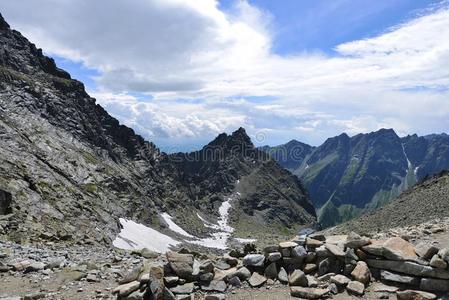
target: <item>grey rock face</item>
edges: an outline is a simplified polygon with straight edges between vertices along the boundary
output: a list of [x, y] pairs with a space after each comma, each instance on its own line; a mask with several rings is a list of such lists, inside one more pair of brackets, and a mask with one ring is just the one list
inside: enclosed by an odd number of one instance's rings
[[245, 266], [260, 267], [264, 265], [265, 257], [264, 255], [258, 254], [247, 254], [243, 259], [243, 265]]

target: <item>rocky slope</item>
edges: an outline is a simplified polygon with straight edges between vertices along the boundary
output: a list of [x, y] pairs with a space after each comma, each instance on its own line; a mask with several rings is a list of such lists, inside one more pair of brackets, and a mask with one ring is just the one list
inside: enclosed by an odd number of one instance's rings
[[372, 212], [363, 215], [348, 222], [342, 224], [332, 229], [333, 231], [346, 232], [357, 229], [360, 232], [369, 233], [386, 231], [394, 228], [418, 225], [429, 220], [435, 220], [447, 218], [449, 209], [449, 172], [443, 172], [430, 178], [429, 178], [406, 191], [388, 204]]
[[298, 142], [292, 142], [273, 148], [266, 147], [262, 149], [269, 152], [278, 162], [300, 178], [310, 193], [312, 201], [319, 210], [319, 221], [324, 226], [329, 226], [337, 224], [356, 216], [365, 211], [381, 207], [423, 178], [449, 168], [449, 137], [445, 134], [420, 137], [413, 135], [401, 138], [391, 129], [382, 129], [378, 131], [366, 134], [359, 134], [352, 137], [344, 134], [326, 140], [321, 146], [313, 148]]
[[[279, 186], [278, 191], [264, 196], [249, 190], [240, 200], [249, 216], [255, 212], [264, 211], [262, 223], [268, 225], [286, 221], [291, 228], [315, 222], [315, 216], [307, 195], [297, 179], [282, 170], [276, 163], [263, 153], [255, 150], [243, 129], [230, 136], [223, 134], [204, 149], [216, 148], [225, 155], [218, 159], [204, 155], [205, 150], [198, 153], [169, 155], [160, 152], [156, 146], [148, 142], [112, 117], [86, 93], [83, 84], [73, 79], [18, 32], [11, 29], [0, 15], [0, 236], [19, 242], [42, 240], [64, 240], [72, 242], [110, 244], [120, 230], [119, 217], [131, 219], [169, 233], [166, 220], [160, 217], [162, 212], [169, 212], [190, 230], [204, 234], [207, 229], [197, 213], [203, 214], [210, 222], [216, 222], [219, 204], [232, 194], [236, 194], [237, 181], [256, 176], [264, 177], [270, 186]], [[279, 213], [279, 207], [274, 205], [279, 200], [285, 201], [292, 211], [284, 210]], [[236, 146], [246, 151], [239, 152], [228, 151]], [[198, 159], [190, 160], [197, 154], [201, 154]], [[258, 201], [265, 203], [257, 208]]]

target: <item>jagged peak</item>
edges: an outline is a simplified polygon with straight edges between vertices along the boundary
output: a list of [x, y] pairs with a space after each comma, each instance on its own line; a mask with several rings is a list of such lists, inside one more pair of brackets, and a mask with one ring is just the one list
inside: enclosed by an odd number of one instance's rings
[[10, 28], [9, 24], [6, 22], [1, 13], [0, 14], [0, 30], [9, 30]]
[[246, 132], [244, 128], [241, 127], [235, 131], [231, 134], [222, 133], [217, 136], [214, 140], [203, 148], [217, 147], [236, 152], [241, 152], [255, 149], [254, 145]]

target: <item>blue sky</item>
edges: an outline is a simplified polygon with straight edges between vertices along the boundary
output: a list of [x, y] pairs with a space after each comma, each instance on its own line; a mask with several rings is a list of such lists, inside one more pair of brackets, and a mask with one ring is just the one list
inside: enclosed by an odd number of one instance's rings
[[449, 132], [449, 1], [399, 0], [331, 0], [197, 0], [193, 1], [165, 0], [136, 0], [130, 3], [120, 0], [37, 1], [19, 0], [3, 2], [2, 13], [8, 22], [55, 59], [58, 66], [70, 72], [73, 77], [83, 82], [91, 95], [115, 117], [167, 151], [185, 151], [199, 148], [222, 132], [231, 132], [242, 125], [257, 144], [279, 144], [295, 139], [314, 145], [322, 143], [326, 138], [346, 132], [350, 135], [377, 130], [384, 127], [393, 128], [401, 135]]

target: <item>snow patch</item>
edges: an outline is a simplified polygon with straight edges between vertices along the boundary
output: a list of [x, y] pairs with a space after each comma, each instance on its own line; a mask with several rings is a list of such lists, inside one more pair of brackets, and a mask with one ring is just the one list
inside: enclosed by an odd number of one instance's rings
[[174, 222], [172, 219], [174, 218], [167, 213], [162, 213], [161, 216], [167, 224], [170, 230], [171, 230], [184, 236], [192, 238], [196, 238], [194, 236], [188, 233]]
[[240, 243], [245, 244], [249, 243], [253, 243], [257, 241], [257, 239], [241, 238], [233, 238]]
[[123, 227], [116, 239], [113, 241], [113, 245], [118, 248], [128, 250], [139, 250], [143, 248], [147, 248], [155, 252], [164, 253], [170, 250], [170, 247], [177, 245], [181, 243], [172, 238], [144, 225], [135, 222], [131, 220], [120, 218], [120, 222]]
[[419, 166], [414, 169], [414, 174], [416, 178], [419, 168]]

